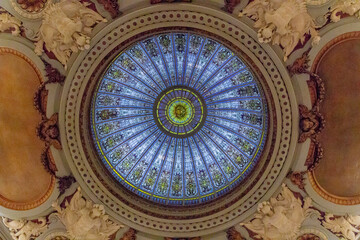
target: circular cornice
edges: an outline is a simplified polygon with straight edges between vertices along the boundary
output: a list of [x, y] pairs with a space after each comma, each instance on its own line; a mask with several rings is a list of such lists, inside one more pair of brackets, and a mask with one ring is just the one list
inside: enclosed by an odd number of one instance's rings
[[[297, 126], [293, 124], [297, 118], [297, 106], [289, 76], [277, 55], [267, 46], [260, 45], [255, 39], [256, 33], [243, 23], [238, 20], [219, 11], [204, 7], [185, 4], [173, 4], [145, 8], [124, 16], [111, 23], [94, 37], [92, 46], [90, 50], [79, 55], [69, 72], [65, 82], [60, 111], [60, 128], [64, 151], [71, 170], [84, 190], [92, 197], [106, 206], [108, 214], [123, 223], [144, 232], [172, 237], [188, 237], [208, 234], [225, 229], [243, 220], [255, 210], [258, 202], [264, 197], [272, 194], [281, 183], [287, 172], [291, 162], [297, 138]], [[255, 74], [262, 80], [262, 84], [269, 103], [271, 121], [269, 125], [269, 135], [270, 143], [266, 147], [261, 161], [241, 188], [222, 198], [201, 208], [179, 209], [164, 208], [139, 200], [126, 192], [122, 191], [111, 185], [111, 178], [99, 170], [96, 155], [92, 152], [91, 141], [86, 138], [88, 129], [82, 124], [87, 120], [82, 107], [90, 103], [86, 97], [97, 78], [101, 74], [102, 66], [106, 65], [112, 58], [135, 38], [144, 35], [173, 28], [190, 28], [194, 31], [210, 33], [233, 50], [240, 52]]]

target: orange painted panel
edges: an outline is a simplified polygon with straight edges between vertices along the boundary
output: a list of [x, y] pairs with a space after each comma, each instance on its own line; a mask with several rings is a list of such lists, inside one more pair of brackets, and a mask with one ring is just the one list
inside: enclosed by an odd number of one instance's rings
[[41, 163], [40, 156], [44, 147], [44, 143], [36, 136], [35, 130], [41, 119], [40, 115], [33, 106], [33, 96], [36, 90], [42, 81], [39, 73], [35, 66], [31, 64], [31, 61], [20, 53], [10, 49], [0, 48], [0, 161], [1, 165], [0, 170], [0, 204], [8, 208], [23, 210], [33, 208], [41, 204], [48, 198], [52, 191], [54, 186], [54, 179], [44, 169]]
[[325, 128], [320, 135], [320, 141], [324, 149], [324, 157], [315, 171], [315, 176], [320, 186], [329, 193], [341, 197], [352, 197], [360, 195], [360, 116], [360, 39], [348, 39], [332, 47], [322, 58], [318, 64], [317, 72], [325, 83], [326, 90], [325, 99], [321, 106], [321, 112], [325, 118], [326, 124]]

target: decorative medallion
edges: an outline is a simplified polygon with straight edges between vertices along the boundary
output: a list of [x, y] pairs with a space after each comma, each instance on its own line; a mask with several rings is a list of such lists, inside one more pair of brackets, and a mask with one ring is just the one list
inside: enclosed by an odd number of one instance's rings
[[123, 185], [137, 194], [151, 200], [168, 205], [186, 205], [206, 202], [224, 194], [239, 184], [251, 170], [258, 160], [266, 139], [267, 119], [267, 105], [261, 88], [251, 71], [240, 58], [222, 44], [210, 38], [184, 32], [159, 34], [134, 43], [119, 55], [110, 65], [100, 80], [94, 95], [91, 111], [92, 130], [95, 144], [101, 159], [113, 176]]

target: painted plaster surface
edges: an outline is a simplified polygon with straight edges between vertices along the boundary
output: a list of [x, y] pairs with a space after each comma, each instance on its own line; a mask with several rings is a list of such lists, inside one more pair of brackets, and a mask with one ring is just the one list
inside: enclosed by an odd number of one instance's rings
[[320, 140], [324, 149], [324, 157], [315, 171], [315, 175], [319, 185], [331, 194], [343, 197], [355, 196], [360, 194], [360, 174], [359, 170], [360, 164], [360, 113], [359, 109], [360, 103], [360, 77], [359, 73], [360, 65], [360, 39], [353, 39], [340, 43], [329, 50], [323, 57], [318, 66], [318, 72], [325, 82], [326, 94], [321, 109], [326, 121], [326, 125], [320, 136]]
[[[19, 56], [9, 53], [0, 51], [0, 155], [0, 197], [12, 202], [16, 204], [33, 203], [42, 198], [48, 191], [51, 186], [51, 176], [44, 169], [41, 163], [40, 157], [44, 144], [37, 137], [35, 131], [37, 125], [41, 120], [33, 105], [33, 96], [40, 83], [40, 80], [33, 67], [26, 61]], [[0, 203], [4, 205], [4, 199], [2, 199]]]

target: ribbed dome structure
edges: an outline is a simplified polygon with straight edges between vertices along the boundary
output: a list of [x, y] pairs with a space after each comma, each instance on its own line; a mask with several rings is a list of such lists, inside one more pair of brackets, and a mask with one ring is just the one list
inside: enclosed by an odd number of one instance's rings
[[234, 188], [250, 173], [260, 156], [266, 141], [268, 117], [267, 104], [261, 88], [251, 71], [237, 54], [212, 38], [185, 32], [170, 32], [156, 35], [134, 43], [114, 59], [100, 79], [94, 93], [91, 110], [91, 119], [92, 133], [97, 151], [103, 163], [117, 180], [124, 186], [138, 195], [155, 202], [167, 205], [192, 205], [206, 202], [220, 196]]

